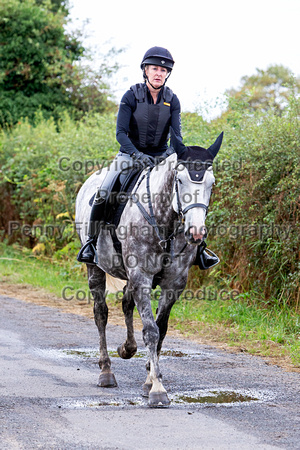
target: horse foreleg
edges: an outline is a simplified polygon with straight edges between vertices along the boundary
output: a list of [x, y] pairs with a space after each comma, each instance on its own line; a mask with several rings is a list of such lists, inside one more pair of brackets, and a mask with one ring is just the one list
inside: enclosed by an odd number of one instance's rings
[[88, 265], [88, 277], [89, 287], [94, 299], [94, 319], [99, 332], [100, 344], [100, 353], [99, 366], [101, 371], [98, 382], [98, 386], [103, 387], [115, 387], [117, 384], [115, 377], [111, 370], [111, 362], [107, 350], [106, 333], [106, 329], [108, 314], [108, 309], [105, 297], [105, 288], [106, 274], [99, 267]]
[[133, 321], [133, 312], [135, 305], [132, 295], [128, 291], [125, 285], [124, 292], [122, 303], [122, 307], [125, 318], [125, 321], [127, 329], [127, 339], [123, 344], [119, 346], [117, 350], [120, 357], [124, 359], [129, 359], [134, 356], [137, 350], [137, 346], [134, 334]]
[[145, 383], [143, 384], [142, 391], [142, 396], [147, 397], [149, 397], [149, 394], [152, 388], [152, 383], [150, 375], [150, 361], [149, 358], [146, 364], [147, 377]]
[[[163, 341], [166, 335], [168, 327], [168, 322], [171, 310], [174, 304], [179, 297], [183, 290], [183, 287], [181, 288], [178, 287], [177, 289], [166, 289], [162, 288], [162, 290], [159, 301], [159, 305], [157, 310], [157, 314], [156, 323], [159, 329], [159, 339], [157, 345], [157, 355], [159, 359], [159, 357]], [[150, 374], [150, 361], [148, 360], [146, 364], [147, 376], [146, 380], [143, 386], [143, 396], [148, 397], [152, 387], [152, 384]]]
[[143, 340], [149, 352], [149, 370], [146, 382], [143, 388], [146, 396], [147, 384], [149, 389], [149, 400], [148, 402], [149, 406], [167, 406], [171, 403], [168, 398], [167, 393], [162, 383], [162, 376], [160, 372], [157, 351], [157, 345], [159, 341], [159, 328], [155, 322], [151, 307], [151, 300], [150, 296], [152, 283], [148, 280], [141, 280], [139, 279], [133, 284], [131, 279], [130, 287], [140, 316], [143, 324]]
[[159, 357], [163, 341], [167, 333], [168, 327], [168, 323], [171, 310], [174, 304], [179, 297], [183, 290], [184, 289], [177, 286], [171, 289], [170, 288], [166, 289], [162, 287], [161, 295], [160, 295], [158, 307], [157, 312], [156, 322], [159, 328], [160, 333], [159, 340], [157, 348], [157, 353]]

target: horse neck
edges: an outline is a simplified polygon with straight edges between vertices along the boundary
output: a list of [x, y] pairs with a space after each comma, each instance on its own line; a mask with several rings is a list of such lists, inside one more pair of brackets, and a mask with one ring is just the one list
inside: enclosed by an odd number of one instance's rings
[[158, 223], [165, 224], [169, 222], [171, 228], [176, 215], [176, 214], [172, 206], [173, 186], [174, 178], [175, 174], [174, 169], [177, 161], [176, 155], [170, 155], [165, 161], [154, 168], [150, 177], [150, 193], [153, 205], [153, 210]]
[[177, 157], [173, 154], [167, 158], [160, 164], [153, 169], [150, 176], [150, 190], [152, 186], [155, 192], [162, 192], [172, 195], [174, 176], [175, 174], [174, 169], [176, 165]]

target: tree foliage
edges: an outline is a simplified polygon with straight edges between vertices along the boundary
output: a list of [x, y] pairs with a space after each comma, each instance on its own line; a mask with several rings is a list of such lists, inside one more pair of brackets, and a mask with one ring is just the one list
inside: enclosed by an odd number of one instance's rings
[[300, 77], [296, 78], [290, 70], [282, 65], [274, 65], [269, 67], [266, 70], [258, 69], [255, 75], [241, 77], [241, 88], [228, 90], [227, 93], [232, 98], [239, 101], [244, 101], [248, 108], [253, 111], [260, 110], [266, 112], [270, 107], [274, 107], [279, 116], [287, 105], [290, 95], [300, 94]]
[[[67, 15], [68, 15], [69, 11], [69, 0], [50, 0], [48, 8], [49, 9], [54, 12], [58, 12], [59, 10], [63, 12]], [[41, 5], [45, 4], [45, 0], [35, 0], [35, 2], [37, 5]]]
[[101, 112], [112, 107], [112, 103], [108, 99], [109, 86], [104, 82], [104, 72], [103, 68], [93, 71], [79, 64], [86, 53], [78, 33], [71, 34], [66, 32], [65, 27], [67, 20], [67, 2], [56, 0], [9, 0], [0, 4], [0, 124], [14, 124], [22, 117], [27, 117], [32, 121], [37, 110], [41, 110], [45, 118], [54, 117], [56, 121], [64, 110], [78, 117], [92, 109]]

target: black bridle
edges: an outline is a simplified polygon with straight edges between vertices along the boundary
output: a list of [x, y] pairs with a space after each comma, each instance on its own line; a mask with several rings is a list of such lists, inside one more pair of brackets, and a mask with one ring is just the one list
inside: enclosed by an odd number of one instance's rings
[[208, 209], [208, 205], [206, 205], [202, 203], [194, 203], [187, 206], [186, 208], [182, 209], [182, 205], [180, 201], [178, 184], [179, 184], [178, 174], [178, 170], [176, 170], [174, 180], [174, 186], [176, 195], [177, 203], [178, 214], [181, 218], [181, 219], [184, 224], [184, 215], [191, 209], [196, 207], [200, 207], [206, 210], [206, 214], [207, 216]]

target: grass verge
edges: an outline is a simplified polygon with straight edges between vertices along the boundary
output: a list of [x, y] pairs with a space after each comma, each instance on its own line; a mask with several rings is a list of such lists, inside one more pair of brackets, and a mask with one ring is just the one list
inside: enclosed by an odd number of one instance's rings
[[[170, 329], [177, 330], [184, 336], [214, 345], [265, 357], [271, 362], [293, 370], [300, 370], [300, 317], [298, 313], [290, 309], [284, 302], [265, 305], [255, 301], [255, 298], [245, 294], [229, 299], [197, 300], [193, 298], [189, 299], [185, 296], [174, 305], [170, 318]], [[14, 246], [7, 246], [2, 243], [0, 247], [0, 282], [4, 288], [6, 284], [14, 285], [24, 284], [39, 288], [67, 301], [75, 300], [79, 302], [88, 304], [92, 301], [88, 288], [85, 266], [76, 262], [74, 255], [55, 261], [33, 256], [31, 251], [22, 247]], [[112, 307], [121, 302], [116, 300], [114, 295], [108, 295], [108, 302]], [[158, 300], [152, 300], [153, 312], [157, 309]]]
[[27, 284], [36, 287], [42, 288], [59, 297], [66, 297], [68, 300], [73, 294], [75, 297], [82, 291], [81, 295], [83, 298], [83, 292], [88, 294], [88, 286], [85, 266], [79, 263], [75, 259], [71, 261], [67, 258], [63, 261], [53, 261], [53, 259], [48, 260], [44, 257], [35, 257], [29, 249], [17, 245], [9, 246], [0, 243], [0, 281], [13, 284]]

